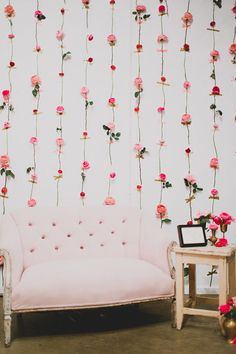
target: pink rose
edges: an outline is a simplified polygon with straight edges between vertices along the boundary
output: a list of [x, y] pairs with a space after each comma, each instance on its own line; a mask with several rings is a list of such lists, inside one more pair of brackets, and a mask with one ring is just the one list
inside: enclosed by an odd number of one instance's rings
[[221, 218], [217, 216], [215, 216], [214, 218], [213, 216], [213, 221], [218, 225], [222, 224], [221, 223]]
[[141, 77], [136, 77], [138, 78], [135, 78], [134, 82], [134, 86], [135, 86], [137, 90], [141, 90], [142, 88], [143, 81]]
[[115, 205], [116, 203], [115, 199], [112, 197], [109, 196], [105, 198], [104, 203], [106, 205]]
[[90, 0], [82, 0], [82, 4], [83, 4], [85, 8], [89, 8]]
[[116, 99], [112, 97], [108, 99], [108, 104], [111, 106], [115, 106], [116, 102]]
[[210, 55], [213, 57], [219, 57], [220, 54], [218, 50], [214, 50], [210, 52]]
[[157, 217], [162, 218], [165, 216], [166, 216], [167, 212], [167, 209], [165, 205], [163, 204], [158, 204], [156, 207], [156, 213]]
[[10, 5], [8, 5], [4, 7], [4, 11], [7, 17], [13, 17], [15, 15], [15, 11], [12, 5], [8, 4]]
[[38, 52], [39, 52], [43, 49], [38, 45], [35, 46], [35, 51]]
[[15, 37], [15, 35], [11, 33], [8, 35], [9, 40], [10, 39], [14, 39]]
[[115, 129], [115, 123], [114, 122], [110, 122], [105, 125], [112, 131], [116, 130]]
[[3, 129], [5, 130], [11, 128], [11, 126], [10, 122], [4, 122]]
[[110, 46], [114, 46], [116, 43], [117, 39], [115, 35], [114, 34], [110, 34], [109, 36], [108, 34], [107, 41], [110, 45]]
[[34, 15], [37, 19], [38, 16], [44, 15], [43, 14], [40, 10], [36, 10], [34, 14]]
[[231, 308], [229, 304], [226, 304], [219, 306], [218, 309], [219, 310], [221, 314], [228, 314], [226, 313], [230, 312]]
[[140, 144], [135, 144], [134, 149], [134, 150], [138, 152], [142, 150], [143, 146]]
[[56, 109], [56, 113], [61, 115], [62, 114], [64, 113], [64, 106], [57, 106]]
[[219, 193], [217, 189], [213, 188], [211, 191], [211, 195], [213, 196], [217, 196]]
[[190, 26], [190, 25], [193, 21], [193, 17], [191, 13], [189, 12], [185, 12], [181, 19], [182, 19], [182, 20], [184, 23], [184, 27], [187, 26], [187, 27]]
[[40, 85], [41, 84], [41, 80], [39, 76], [37, 75], [33, 75], [31, 78], [31, 85], [33, 86]]
[[232, 54], [236, 54], [236, 43], [234, 43], [230, 45], [229, 49], [229, 53]]
[[38, 143], [38, 138], [36, 137], [31, 137], [29, 142], [34, 145]]
[[220, 95], [220, 88], [218, 86], [214, 86], [212, 89], [212, 95]]
[[218, 229], [218, 225], [214, 223], [213, 223], [209, 225], [209, 229], [213, 230], [217, 230]]
[[0, 265], [1, 267], [4, 263], [4, 257], [2, 256], [0, 256]]
[[219, 163], [218, 158], [215, 157], [210, 160], [210, 165], [208, 165], [212, 168], [217, 169], [219, 168]]
[[166, 180], [166, 174], [162, 173], [159, 175], [160, 180], [163, 182], [167, 181]]
[[35, 199], [31, 198], [32, 199], [29, 199], [27, 203], [29, 207], [35, 207], [37, 203]]
[[56, 37], [58, 41], [63, 41], [63, 40], [65, 36], [64, 32], [60, 30], [59, 29], [56, 33]]
[[81, 96], [85, 99], [87, 100], [88, 95], [89, 91], [90, 90], [86, 87], [82, 87], [80, 91]]
[[138, 5], [136, 6], [136, 10], [138, 13], [142, 13], [146, 12], [146, 6], [144, 5]]
[[191, 115], [186, 113], [184, 115], [183, 113], [181, 120], [181, 124], [186, 125], [192, 124], [191, 123]]
[[183, 86], [186, 90], [190, 88], [191, 86], [190, 82], [186, 81], [183, 83]]
[[159, 43], [168, 42], [168, 37], [166, 35], [162, 34], [163, 35], [159, 35], [157, 38], [157, 42]]
[[163, 113], [165, 111], [165, 107], [158, 107], [157, 110], [158, 113]]
[[6, 102], [8, 102], [10, 97], [10, 91], [8, 90], [3, 90], [2, 92], [3, 100]]
[[38, 176], [36, 174], [32, 174], [31, 176], [31, 180], [36, 183], [38, 179]]
[[114, 179], [116, 177], [116, 173], [115, 172], [111, 172], [109, 176], [110, 176], [111, 179]]
[[90, 168], [90, 165], [88, 161], [83, 161], [81, 169], [84, 170], [86, 170]]
[[217, 247], [224, 247], [228, 245], [228, 240], [224, 238], [219, 238], [215, 245]]
[[62, 138], [57, 138], [56, 141], [56, 145], [60, 147], [64, 145], [64, 139]]
[[217, 130], [219, 129], [219, 125], [216, 123], [214, 123], [213, 126], [214, 129]]
[[3, 168], [8, 168], [10, 164], [10, 159], [8, 155], [1, 155], [0, 158], [0, 167]]
[[232, 220], [233, 222], [234, 218], [232, 218], [232, 216], [225, 212], [222, 212], [219, 216], [224, 222], [230, 224]]
[[196, 183], [196, 178], [192, 175], [188, 175], [184, 178], [190, 183], [188, 184], [192, 184]]
[[90, 41], [92, 41], [94, 37], [93, 36], [92, 34], [91, 34], [87, 36], [87, 39]]

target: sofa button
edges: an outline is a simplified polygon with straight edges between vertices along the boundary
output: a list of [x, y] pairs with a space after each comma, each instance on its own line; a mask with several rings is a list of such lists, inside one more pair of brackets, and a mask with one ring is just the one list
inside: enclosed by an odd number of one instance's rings
[[59, 247], [57, 246], [56, 245], [54, 249], [56, 250], [59, 250]]
[[99, 224], [102, 224], [104, 222], [101, 220], [100, 219]]
[[84, 248], [84, 246], [80, 246], [80, 249], [83, 250]]
[[45, 239], [46, 237], [47, 236], [43, 235], [42, 234], [41, 239]]
[[70, 238], [71, 236], [71, 234], [67, 234], [67, 237]]
[[30, 252], [33, 253], [34, 251], [34, 249], [31, 249]]
[[114, 234], [116, 232], [113, 230], [112, 229], [111, 234]]
[[89, 233], [89, 236], [93, 236], [93, 233]]
[[104, 247], [104, 244], [102, 243], [99, 245], [102, 247]]
[[82, 221], [80, 219], [79, 224], [82, 224]]
[[32, 226], [32, 222], [30, 222], [29, 221], [28, 226]]
[[54, 222], [53, 221], [52, 226], [56, 226], [56, 223]]
[[126, 243], [124, 240], [122, 243], [123, 246], [127, 244]]
[[122, 223], [125, 223], [126, 221], [126, 219], [124, 219], [123, 218]]

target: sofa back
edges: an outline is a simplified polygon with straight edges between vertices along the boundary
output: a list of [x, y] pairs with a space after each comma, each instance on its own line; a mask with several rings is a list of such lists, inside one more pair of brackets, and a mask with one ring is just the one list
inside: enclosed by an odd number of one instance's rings
[[75, 208], [53, 207], [42, 208], [38, 207], [21, 209], [10, 214], [15, 224], [19, 234], [23, 252], [23, 258], [24, 268], [34, 264], [50, 261], [57, 259], [75, 259], [87, 257], [126, 257], [139, 258], [139, 252], [141, 213], [137, 208], [110, 206], [102, 206], [100, 207], [83, 207]]

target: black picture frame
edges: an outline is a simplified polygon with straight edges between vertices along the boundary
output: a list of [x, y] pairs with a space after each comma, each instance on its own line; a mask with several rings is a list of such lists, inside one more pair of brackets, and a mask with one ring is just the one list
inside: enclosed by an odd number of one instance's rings
[[177, 226], [179, 241], [180, 247], [203, 247], [207, 245], [207, 240], [205, 230], [205, 223], [204, 225], [200, 224], [188, 225], [184, 224], [186, 225], [179, 225]]

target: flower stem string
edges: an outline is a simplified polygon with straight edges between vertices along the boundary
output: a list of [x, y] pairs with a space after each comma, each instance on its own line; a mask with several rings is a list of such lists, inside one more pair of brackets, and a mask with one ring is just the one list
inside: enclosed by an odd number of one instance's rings
[[85, 204], [85, 200], [86, 194], [84, 190], [85, 181], [87, 176], [86, 171], [90, 168], [90, 164], [86, 159], [86, 155], [87, 140], [89, 139], [88, 132], [88, 108], [93, 105], [93, 101], [89, 101], [88, 97], [89, 93], [88, 84], [88, 66], [93, 64], [93, 58], [89, 56], [89, 45], [88, 47], [89, 42], [93, 41], [93, 35], [89, 33], [89, 18], [90, 0], [82, 0], [83, 7], [85, 11], [85, 51], [86, 59], [84, 60], [85, 64], [84, 75], [84, 85], [79, 92], [84, 100], [84, 130], [81, 138], [83, 141], [83, 159], [81, 167], [81, 187], [80, 196], [83, 207]]
[[114, 33], [114, 22], [115, 4], [115, 0], [110, 1], [111, 9], [111, 30], [110, 35], [107, 36], [107, 41], [110, 47], [110, 54], [111, 52], [110, 60], [111, 80], [111, 84], [110, 95], [108, 101], [108, 106], [110, 107], [112, 114], [111, 113], [112, 118], [109, 122], [103, 125], [103, 128], [108, 138], [108, 151], [109, 161], [110, 167], [109, 165], [108, 186], [107, 197], [105, 198], [104, 203], [106, 205], [112, 205], [116, 204], [116, 200], [111, 195], [111, 190], [112, 182], [116, 177], [116, 173], [111, 170], [113, 166], [112, 149], [113, 143], [119, 140], [121, 133], [116, 131], [116, 121], [115, 110], [117, 106], [116, 99], [114, 96], [114, 74], [116, 70], [116, 67], [114, 63], [114, 49], [116, 45], [117, 39]]
[[142, 210], [142, 189], [143, 185], [142, 170], [142, 165], [141, 160], [144, 159], [144, 154], [147, 153], [146, 148], [141, 145], [142, 136], [141, 135], [140, 113], [141, 103], [141, 99], [143, 91], [143, 81], [141, 77], [141, 54], [143, 50], [143, 47], [141, 43], [141, 34], [142, 24], [151, 16], [146, 13], [146, 5], [139, 5], [137, 0], [134, 2], [136, 7], [134, 12], [133, 10], [133, 15], [135, 16], [135, 20], [138, 26], [138, 37], [136, 46], [137, 62], [137, 76], [134, 81], [135, 90], [134, 94], [135, 100], [135, 105], [134, 112], [136, 113], [137, 121], [138, 138], [134, 148], [136, 155], [137, 160], [138, 158], [138, 183], [136, 189], [139, 194], [139, 206]]
[[168, 4], [166, 0], [164, 5], [162, 5], [163, 1], [160, 0], [160, 4], [158, 9], [159, 13], [160, 21], [160, 28], [161, 32], [157, 38], [157, 42], [160, 46], [160, 49], [156, 50], [161, 53], [161, 58], [160, 79], [157, 83], [161, 85], [162, 101], [162, 105], [156, 109], [160, 116], [160, 137], [158, 151], [158, 158], [157, 160], [158, 164], [157, 168], [158, 172], [158, 177], [154, 180], [160, 182], [159, 204], [156, 207], [156, 215], [159, 220], [160, 218], [161, 228], [164, 223], [170, 223], [172, 220], [167, 217], [168, 211], [166, 206], [163, 202], [163, 193], [166, 188], [172, 187], [171, 183], [167, 180], [167, 176], [163, 171], [162, 150], [165, 145], [164, 122], [164, 117], [166, 110], [166, 95], [165, 88], [170, 85], [166, 83], [165, 70], [165, 53], [168, 51], [165, 49], [165, 45], [168, 41], [168, 37], [164, 34], [164, 25], [163, 23], [164, 15], [168, 15]]
[[[71, 52], [65, 50], [64, 42], [65, 32], [64, 34], [65, 18], [65, 13], [66, 11], [64, 7], [60, 8], [61, 20], [60, 28], [56, 34], [56, 39], [58, 40], [60, 52], [60, 69], [59, 73], [60, 83], [60, 93], [59, 104], [56, 108], [56, 113], [58, 117], [58, 122], [56, 130], [57, 136], [56, 141], [58, 166], [57, 167], [57, 173], [54, 177], [56, 184], [56, 206], [59, 206], [60, 202], [60, 184], [63, 177], [63, 165], [62, 161], [63, 147], [65, 143], [63, 136], [63, 117], [65, 113], [64, 104], [64, 64], [65, 60], [70, 59]], [[66, 1], [63, 1], [63, 4], [66, 5]]]
[[7, 185], [10, 178], [15, 178], [15, 176], [11, 169], [10, 164], [10, 159], [8, 155], [9, 153], [9, 133], [8, 131], [11, 127], [11, 118], [13, 111], [14, 113], [14, 108], [11, 102], [12, 98], [13, 85], [12, 82], [12, 70], [15, 69], [15, 62], [13, 61], [14, 51], [13, 41], [14, 37], [13, 30], [13, 20], [12, 20], [15, 15], [15, 11], [13, 6], [9, 0], [8, 3], [4, 8], [4, 12], [9, 24], [9, 31], [8, 38], [10, 41], [10, 55], [8, 65], [8, 81], [9, 89], [4, 90], [2, 91], [3, 103], [0, 107], [0, 111], [6, 109], [6, 120], [3, 125], [3, 130], [5, 134], [5, 154], [0, 157], [0, 168], [1, 166], [0, 172], [1, 176], [5, 174], [0, 196], [2, 197], [2, 211], [4, 215], [6, 211], [6, 201], [8, 197], [8, 189]]

